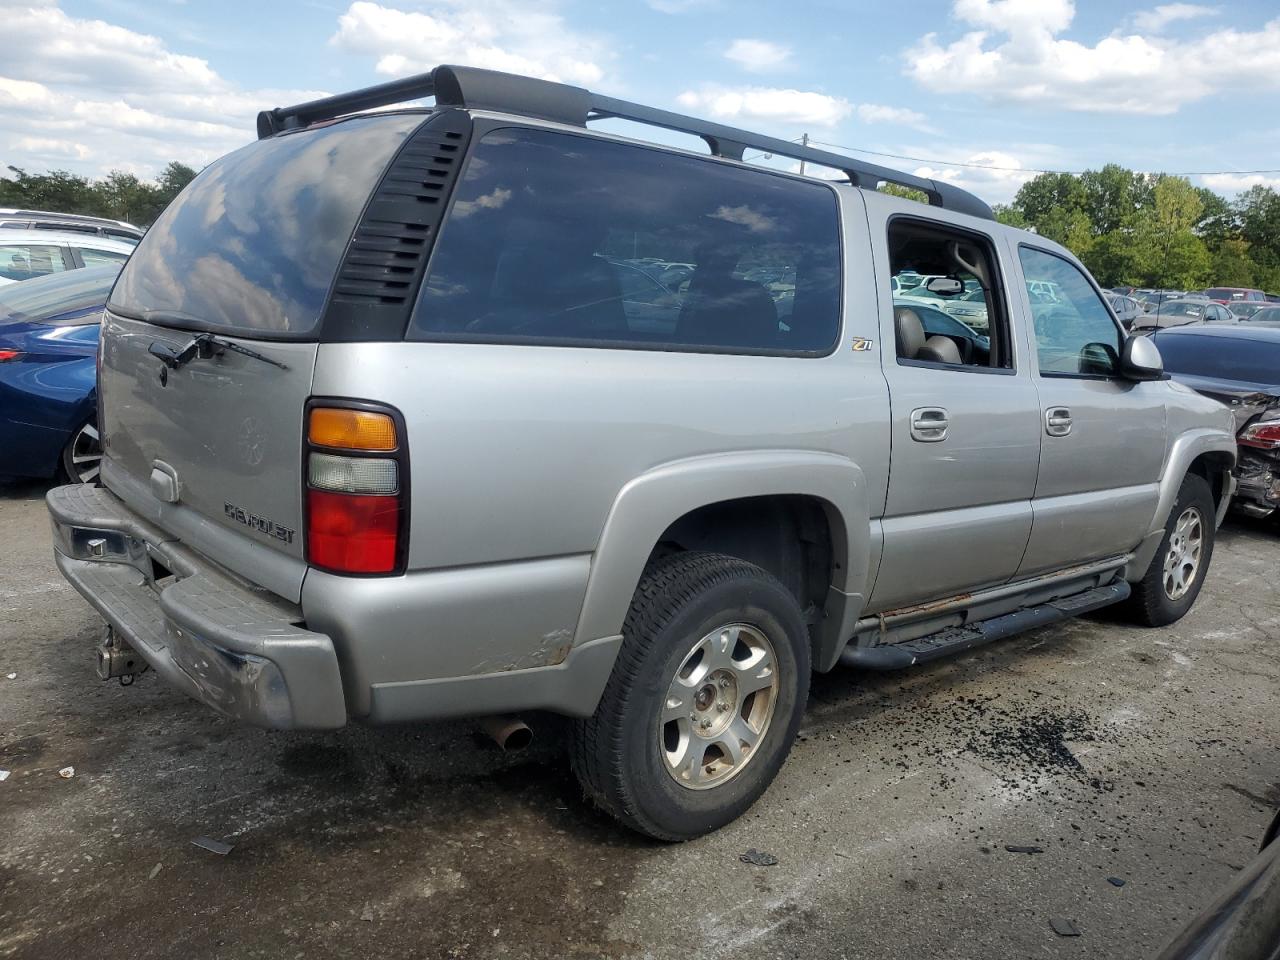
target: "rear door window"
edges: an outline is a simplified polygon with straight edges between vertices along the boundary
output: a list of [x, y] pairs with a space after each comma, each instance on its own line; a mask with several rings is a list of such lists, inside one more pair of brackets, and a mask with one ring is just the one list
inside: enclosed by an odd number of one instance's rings
[[840, 249], [836, 199], [831, 187], [639, 146], [546, 130], [503, 128], [489, 132], [475, 147], [436, 247], [408, 334], [410, 339], [610, 346], [649, 349], [819, 355], [833, 350], [839, 327]]
[[63, 249], [57, 246], [40, 244], [7, 244], [0, 247], [0, 277], [10, 280], [17, 281], [64, 271], [69, 268]]

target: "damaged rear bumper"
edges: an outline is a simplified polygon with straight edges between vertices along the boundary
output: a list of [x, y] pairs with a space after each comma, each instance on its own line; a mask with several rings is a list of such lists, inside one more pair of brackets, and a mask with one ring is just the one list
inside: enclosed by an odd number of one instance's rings
[[246, 585], [138, 516], [108, 490], [78, 484], [53, 488], [46, 497], [53, 525], [56, 564], [64, 576], [159, 675], [200, 701], [226, 715], [265, 727], [325, 729], [343, 726], [348, 720], [339, 665], [331, 637], [301, 627], [302, 611], [271, 593]]

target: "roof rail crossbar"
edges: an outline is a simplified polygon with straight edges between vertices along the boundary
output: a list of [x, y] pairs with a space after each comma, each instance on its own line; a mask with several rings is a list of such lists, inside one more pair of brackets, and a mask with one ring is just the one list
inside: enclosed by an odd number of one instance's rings
[[305, 103], [258, 113], [258, 138], [357, 112], [433, 96], [437, 105], [486, 110], [535, 117], [583, 127], [590, 120], [616, 118], [697, 136], [719, 157], [741, 161], [749, 149], [842, 171], [856, 187], [873, 190], [883, 181], [922, 191], [931, 205], [986, 219], [995, 219], [990, 207], [975, 195], [946, 182], [925, 178], [854, 158], [643, 105], [592, 93], [582, 88], [478, 68], [441, 66], [427, 73]]

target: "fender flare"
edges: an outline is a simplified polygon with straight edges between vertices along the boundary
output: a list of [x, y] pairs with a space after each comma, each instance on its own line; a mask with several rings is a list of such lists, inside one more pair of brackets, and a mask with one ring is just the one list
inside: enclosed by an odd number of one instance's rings
[[[743, 451], [702, 456], [669, 462], [647, 471], [626, 484], [614, 500], [598, 542], [575, 635], [574, 647], [602, 637], [619, 635], [645, 565], [660, 536], [676, 520], [695, 509], [721, 502], [772, 495], [812, 496], [824, 503], [832, 531], [834, 572], [828, 595], [827, 621], [819, 633], [836, 635], [856, 621], [867, 586], [870, 531], [867, 482], [862, 470], [852, 460], [836, 454], [806, 451]], [[827, 659], [824, 641], [820, 657]]]
[[[1174, 505], [1183, 480], [1194, 460], [1207, 453], [1225, 454], [1234, 463], [1237, 456], [1237, 445], [1235, 437], [1227, 431], [1208, 428], [1202, 428], [1182, 433], [1172, 442], [1158, 486], [1157, 503], [1149, 529], [1128, 566], [1125, 579], [1134, 582], [1144, 576], [1159, 546], [1170, 513]], [[1229, 484], [1215, 520], [1220, 523], [1224, 516], [1230, 493]]]

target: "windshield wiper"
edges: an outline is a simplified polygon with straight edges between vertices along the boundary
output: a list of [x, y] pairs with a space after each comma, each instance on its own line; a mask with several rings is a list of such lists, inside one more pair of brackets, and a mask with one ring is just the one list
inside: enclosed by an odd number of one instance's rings
[[282, 369], [289, 369], [286, 364], [230, 341], [224, 340], [208, 333], [204, 333], [196, 336], [179, 350], [175, 350], [167, 345], [159, 342], [154, 342], [148, 347], [148, 352], [159, 359], [168, 369], [176, 370], [194, 359], [210, 359], [227, 350], [267, 363]]

